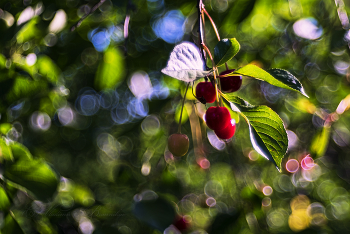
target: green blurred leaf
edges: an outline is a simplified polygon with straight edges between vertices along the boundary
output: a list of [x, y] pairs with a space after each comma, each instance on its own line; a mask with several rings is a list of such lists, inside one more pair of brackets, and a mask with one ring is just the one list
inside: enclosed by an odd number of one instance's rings
[[47, 78], [47, 80], [53, 83], [57, 83], [59, 75], [60, 75], [60, 70], [58, 66], [53, 62], [51, 58], [45, 55], [41, 55], [40, 57], [39, 55], [36, 65], [37, 66], [39, 73], [40, 73]]
[[24, 78], [15, 78], [13, 86], [10, 92], [8, 93], [7, 98], [9, 102], [13, 102], [22, 98], [28, 98], [36, 95], [47, 90], [47, 83], [44, 81], [40, 80], [34, 81]]
[[13, 142], [10, 146], [11, 148], [13, 157], [15, 161], [22, 160], [32, 160], [32, 156], [28, 149], [23, 145], [17, 142]]
[[159, 198], [152, 200], [142, 200], [138, 202], [134, 205], [133, 212], [136, 217], [140, 220], [146, 223], [152, 227], [159, 230], [163, 232], [164, 230], [172, 224], [175, 218], [175, 211], [172, 205], [167, 201], [161, 198]]
[[4, 158], [4, 160], [8, 160], [12, 161], [13, 160], [13, 156], [12, 151], [10, 147], [3, 138], [0, 138], [0, 161], [1, 163]]
[[23, 145], [21, 148], [20, 144], [15, 144], [17, 145], [12, 146], [13, 154], [15, 159], [15, 163], [6, 163], [4, 170], [4, 177], [10, 181], [15, 183], [25, 188], [30, 192], [37, 198], [44, 201], [49, 200], [53, 195], [56, 191], [59, 181], [58, 177], [54, 171], [42, 160], [38, 159], [33, 159], [29, 158], [30, 154]]
[[1, 233], [6, 234], [24, 234], [23, 230], [21, 228], [18, 223], [13, 216], [12, 211], [11, 213], [7, 215], [4, 221], [4, 225], [2, 229], [1, 228]]
[[31, 39], [36, 37], [37, 38], [41, 36], [42, 35], [42, 31], [38, 29], [37, 25], [40, 21], [40, 17], [36, 16], [35, 16], [19, 30], [16, 36], [16, 39], [19, 44], [23, 43]]
[[250, 64], [249, 64], [237, 70], [230, 74], [239, 74], [251, 77], [268, 82], [269, 84], [286, 89], [296, 91], [302, 94], [307, 97], [308, 97], [304, 90], [303, 86], [302, 85], [298, 79], [289, 72], [285, 70], [281, 69], [270, 69], [266, 71], [254, 65]]
[[0, 125], [0, 132], [1, 134], [6, 135], [8, 132], [12, 127], [13, 126], [9, 123], [3, 123], [1, 124]]
[[94, 196], [91, 190], [88, 188], [84, 186], [80, 185], [75, 185], [74, 188], [74, 190], [72, 194], [76, 202], [84, 206], [91, 206], [95, 201]]
[[2, 54], [0, 54], [0, 69], [7, 67], [6, 66], [6, 57]]
[[237, 0], [232, 3], [233, 6], [231, 8], [230, 6], [230, 10], [224, 22], [224, 24], [228, 26], [233, 24], [237, 24], [241, 22], [249, 16], [253, 9], [255, 4], [256, 0]]
[[214, 220], [208, 229], [208, 233], [213, 234], [217, 234], [232, 233], [231, 231], [232, 225], [233, 227], [236, 223], [241, 213], [240, 211], [232, 211], [234, 212], [226, 213], [220, 213], [217, 215], [216, 216]]
[[315, 158], [323, 156], [326, 151], [328, 145], [330, 133], [330, 127], [326, 126], [324, 126], [314, 135], [310, 148], [310, 152], [313, 158]]
[[240, 45], [236, 39], [235, 38], [232, 38], [228, 39], [221, 39], [217, 44], [214, 49], [214, 61], [217, 67], [224, 65], [224, 64], [230, 60], [237, 54], [240, 49]]
[[125, 68], [124, 59], [122, 53], [119, 49], [113, 47], [109, 47], [105, 52], [103, 58], [103, 59], [100, 63], [96, 74], [95, 81], [95, 88], [99, 90], [106, 89], [113, 89], [119, 85], [124, 79], [125, 72]]
[[1, 211], [5, 211], [8, 210], [11, 205], [11, 203], [6, 193], [6, 192], [3, 187], [0, 186], [0, 209]]
[[282, 159], [287, 151], [288, 145], [288, 139], [287, 134], [285, 128], [281, 119], [273, 110], [266, 106], [254, 106], [250, 104], [246, 101], [238, 97], [231, 94], [221, 94], [225, 99], [230, 102], [232, 110], [239, 112], [245, 119], [249, 125], [250, 133], [250, 138], [253, 146], [256, 151], [263, 156], [275, 164], [280, 171]]

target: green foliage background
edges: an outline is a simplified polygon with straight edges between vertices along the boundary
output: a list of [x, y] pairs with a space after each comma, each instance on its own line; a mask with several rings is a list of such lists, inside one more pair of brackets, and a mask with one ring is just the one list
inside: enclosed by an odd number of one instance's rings
[[[309, 99], [296, 92], [284, 89], [244, 76], [242, 88], [236, 93], [253, 105], [267, 105], [280, 116], [288, 133], [289, 145], [287, 153], [282, 161], [282, 172], [277, 171], [275, 165], [256, 153], [250, 142], [248, 126], [243, 118], [232, 112], [237, 124], [236, 135], [219, 151], [210, 140], [212, 134], [198, 115], [204, 114], [204, 105], [195, 102], [191, 92], [187, 94], [182, 131], [190, 137], [190, 152], [182, 158], [174, 158], [166, 149], [167, 137], [177, 131], [181, 99], [186, 85], [161, 73], [174, 46], [158, 37], [152, 28], [157, 19], [171, 10], [178, 10], [185, 18], [183, 40], [198, 42], [196, 0], [171, 0], [107, 0], [74, 31], [70, 28], [99, 1], [65, 0], [18, 0], [8, 1], [0, 0], [0, 152], [1, 174], [0, 199], [0, 229], [2, 233], [93, 233], [97, 234], [120, 233], [172, 233], [167, 228], [177, 216], [185, 216], [189, 224], [187, 233], [348, 233], [350, 229], [350, 147], [349, 116], [350, 97], [348, 19], [350, 1], [301, 0], [297, 1], [271, 0], [218, 0], [204, 1], [205, 7], [215, 22], [222, 38], [236, 38], [241, 47], [237, 55], [227, 63], [229, 67], [237, 69], [251, 63], [266, 70], [273, 68], [285, 69], [300, 80]], [[134, 105], [148, 106], [147, 116], [138, 115], [123, 122], [117, 122], [113, 119], [125, 113], [125, 107], [135, 99], [132, 90], [132, 78], [136, 71], [142, 77], [148, 76], [153, 87], [166, 87], [169, 93], [163, 99], [159, 93]], [[298, 36], [293, 28], [300, 19], [311, 19], [316, 21], [322, 33], [317, 38], [309, 39]], [[112, 103], [115, 107], [99, 108], [92, 114], [85, 114], [80, 105], [82, 94]], [[110, 29], [115, 26], [111, 34], [115, 37], [104, 50], [98, 52], [91, 41], [94, 33]], [[285, 168], [288, 160], [296, 159], [299, 163], [308, 153], [314, 158], [315, 166], [309, 170], [301, 163], [297, 172], [292, 173]], [[209, 21], [205, 21], [206, 43], [213, 53], [217, 40]], [[60, 28], [49, 27], [55, 16], [65, 12], [66, 23]], [[129, 36], [125, 40], [122, 34], [126, 15], [130, 15]], [[30, 19], [18, 25], [20, 15], [27, 9], [32, 12]], [[69, 120], [69, 124], [64, 124], [64, 117]]]

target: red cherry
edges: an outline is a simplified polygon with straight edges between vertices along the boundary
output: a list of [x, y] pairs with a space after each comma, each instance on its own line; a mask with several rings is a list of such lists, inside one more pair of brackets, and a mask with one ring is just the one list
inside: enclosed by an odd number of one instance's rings
[[235, 132], [236, 128], [235, 120], [233, 119], [231, 119], [230, 124], [225, 128], [221, 130], [218, 130], [214, 131], [217, 136], [221, 139], [228, 139], [232, 138]]
[[171, 153], [175, 156], [184, 156], [187, 152], [189, 148], [189, 140], [187, 136], [187, 135], [179, 133], [174, 133], [176, 134], [172, 134], [168, 139], [168, 148]]
[[180, 217], [176, 218], [176, 219], [173, 224], [179, 231], [183, 231], [188, 229], [189, 228], [189, 224], [186, 221], [184, 217]]
[[207, 109], [205, 116], [205, 120], [208, 127], [213, 130], [221, 130], [227, 127], [230, 123], [231, 117], [229, 111], [226, 107], [214, 107], [214, 106]]
[[216, 97], [215, 88], [212, 84], [211, 82], [201, 82], [197, 84], [196, 89], [196, 95], [198, 98], [202, 98], [203, 97], [205, 99], [206, 103], [212, 103], [215, 101]]
[[[221, 91], [226, 92], [228, 93], [238, 91], [242, 84], [242, 76], [236, 75], [232, 75], [230, 76], [224, 77], [220, 77]], [[227, 70], [220, 73], [220, 75], [225, 75], [233, 72], [236, 69], [230, 69], [232, 70]]]

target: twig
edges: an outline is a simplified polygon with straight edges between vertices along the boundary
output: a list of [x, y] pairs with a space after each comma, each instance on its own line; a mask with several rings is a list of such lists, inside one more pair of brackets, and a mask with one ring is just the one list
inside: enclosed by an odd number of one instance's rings
[[197, 6], [198, 10], [198, 25], [199, 41], [199, 45], [201, 48], [200, 52], [201, 50], [202, 57], [205, 63], [206, 70], [208, 70], [208, 67], [206, 63], [206, 57], [204, 51], [204, 47], [203, 49], [202, 44], [204, 44], [204, 40], [203, 25], [202, 14], [202, 10], [204, 5], [202, 1], [203, 0], [198, 0]]
[[73, 31], [78, 27], [79, 27], [85, 18], [86, 18], [98, 9], [106, 0], [100, 0], [96, 5], [91, 8], [89, 12], [84, 15], [76, 24], [71, 27], [71, 31]]
[[207, 9], [203, 8], [202, 11], [206, 14], [210, 21], [216, 34], [218, 41], [220, 41], [220, 38], [219, 33], [216, 26], [214, 22], [207, 11], [205, 10]]

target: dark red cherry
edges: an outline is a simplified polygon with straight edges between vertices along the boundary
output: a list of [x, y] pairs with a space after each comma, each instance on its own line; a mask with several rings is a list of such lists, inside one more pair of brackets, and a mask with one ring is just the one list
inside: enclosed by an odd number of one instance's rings
[[205, 118], [206, 123], [209, 128], [215, 131], [216, 130], [221, 130], [227, 127], [230, 123], [231, 117], [229, 111], [226, 107], [220, 107], [212, 106], [206, 111]]
[[[230, 76], [224, 77], [220, 77], [221, 91], [226, 92], [228, 93], [238, 91], [242, 84], [242, 76], [238, 75], [232, 75]], [[220, 73], [220, 75], [225, 75], [233, 72], [236, 69], [230, 69], [232, 70], [227, 70]]]
[[189, 140], [186, 134], [176, 133], [169, 136], [168, 141], [168, 148], [171, 153], [175, 156], [184, 156], [187, 152], [189, 148]]
[[233, 119], [231, 119], [230, 122], [230, 124], [225, 128], [221, 130], [218, 130], [214, 131], [217, 136], [221, 139], [228, 139], [232, 138], [235, 132], [236, 128], [235, 120]]
[[196, 95], [198, 99], [204, 98], [207, 104], [208, 103], [212, 103], [215, 101], [216, 97], [215, 88], [212, 84], [211, 82], [201, 82], [197, 84], [196, 89]]

